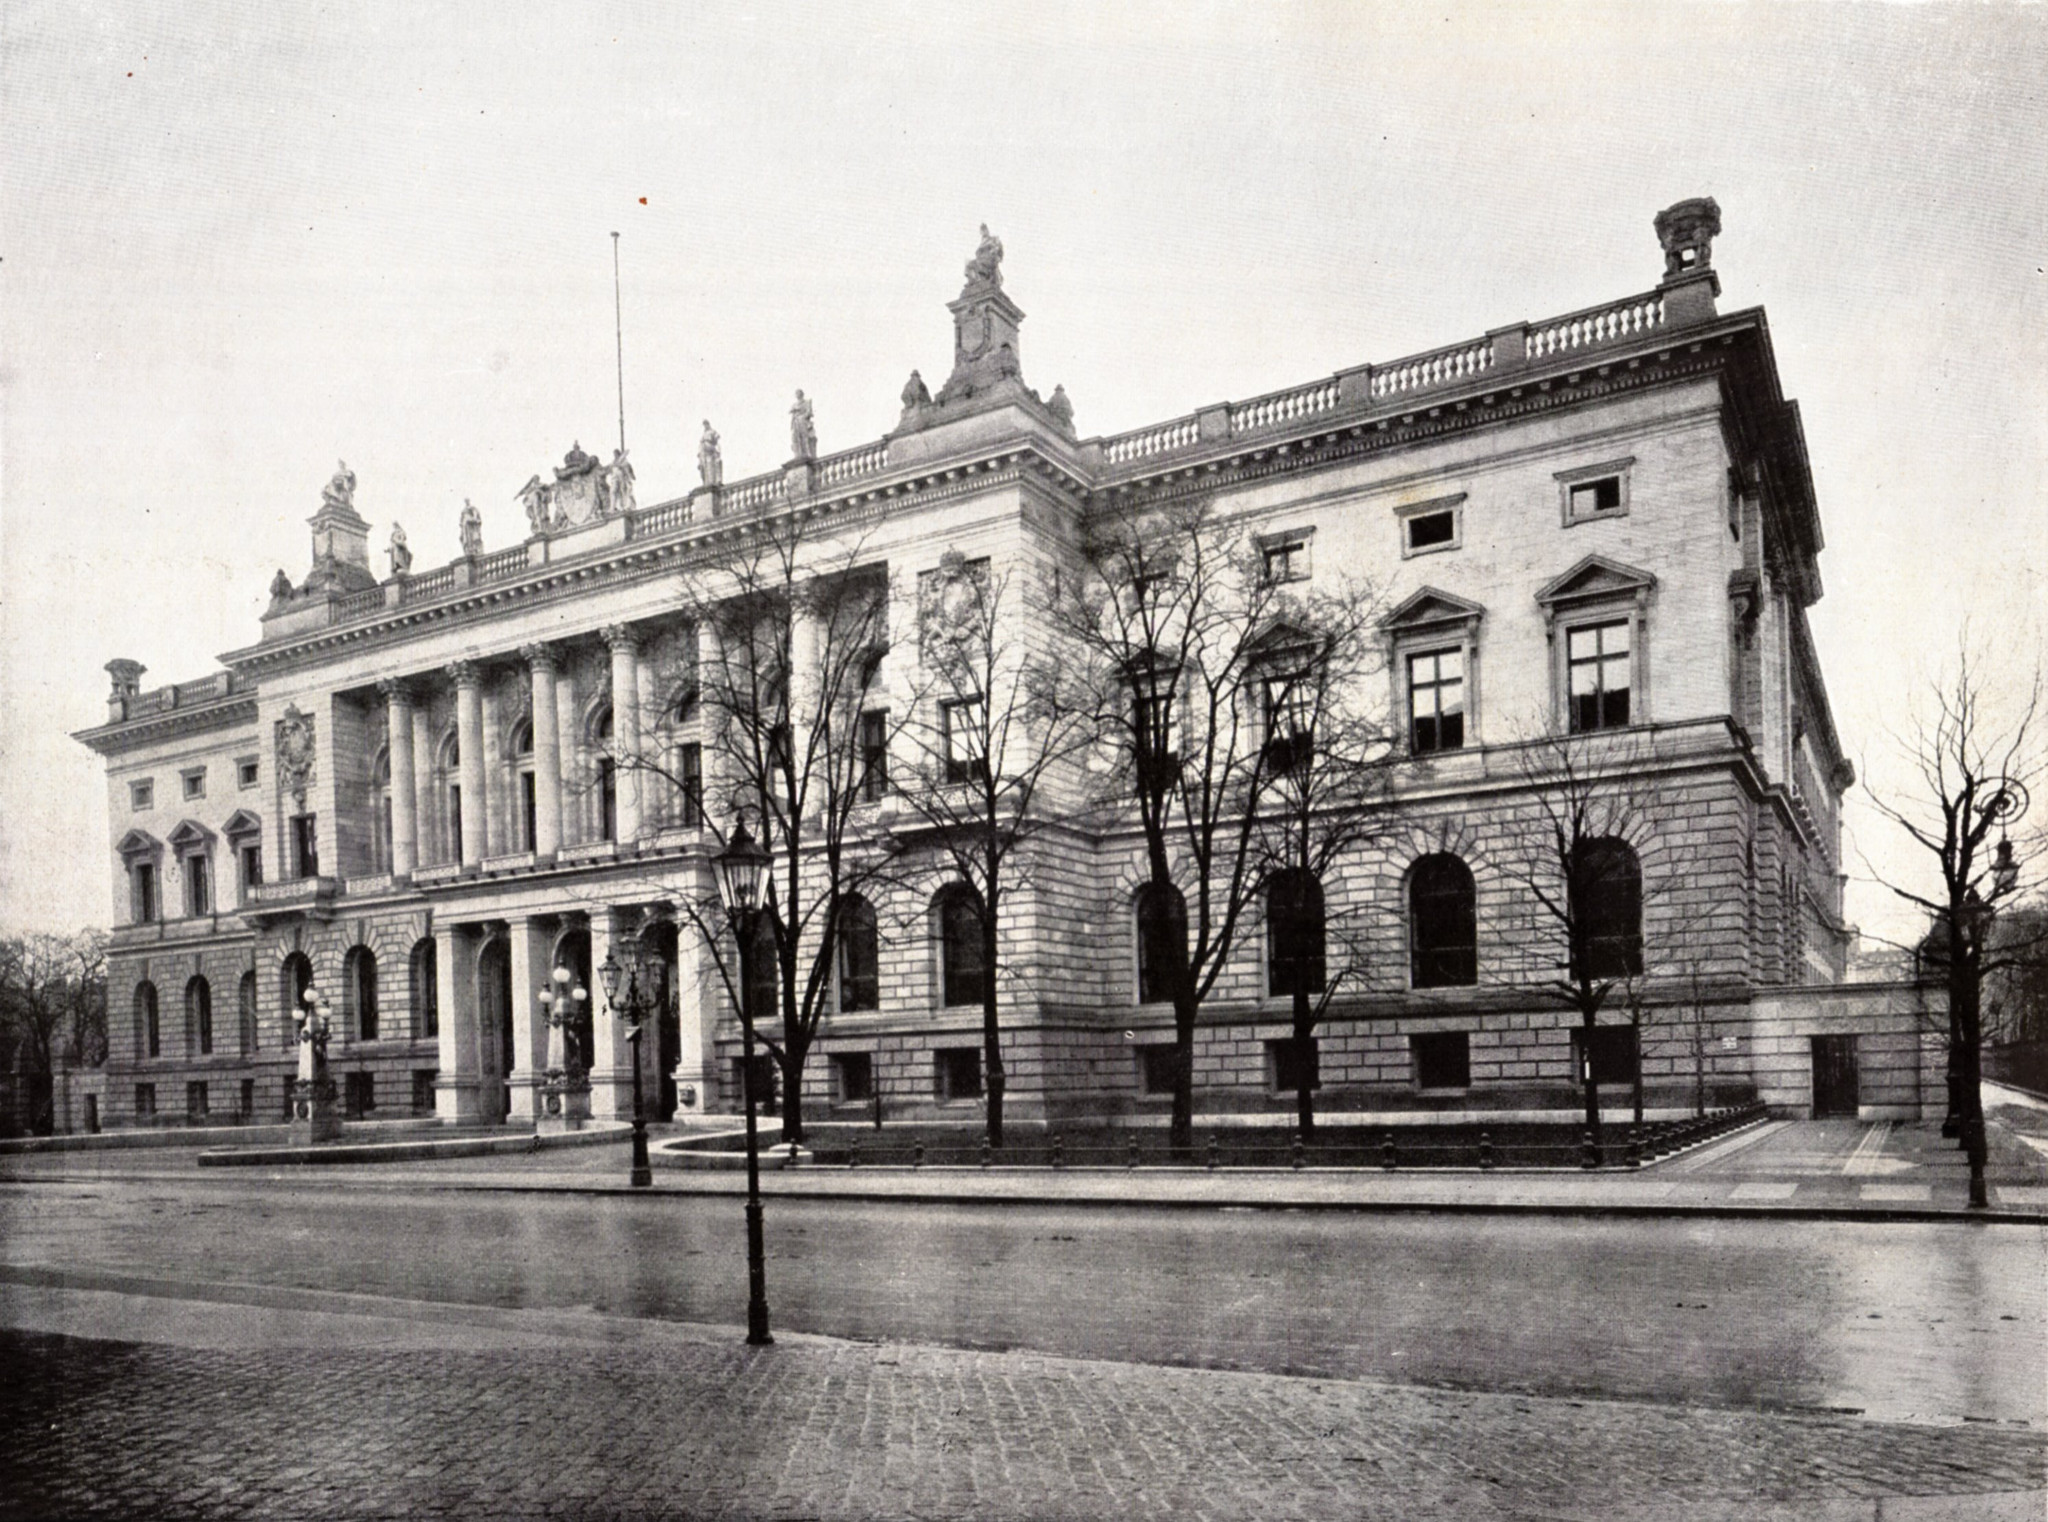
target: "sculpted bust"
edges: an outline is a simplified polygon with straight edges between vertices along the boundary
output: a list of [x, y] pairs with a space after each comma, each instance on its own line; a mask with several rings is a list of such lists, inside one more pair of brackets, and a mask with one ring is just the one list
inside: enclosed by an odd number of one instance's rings
[[1002, 284], [1000, 266], [1005, 252], [1000, 239], [991, 233], [985, 222], [980, 227], [980, 241], [974, 254], [964, 268], [969, 287], [983, 285], [1000, 289]]

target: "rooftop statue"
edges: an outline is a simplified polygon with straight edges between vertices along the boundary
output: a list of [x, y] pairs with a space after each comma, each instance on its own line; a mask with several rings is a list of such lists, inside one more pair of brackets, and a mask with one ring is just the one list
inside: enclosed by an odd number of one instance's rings
[[413, 558], [402, 525], [394, 520], [388, 548], [393, 576], [403, 576], [409, 574]]
[[798, 388], [795, 401], [790, 410], [793, 459], [815, 460], [817, 452], [817, 438], [812, 404], [805, 396], [802, 390]]
[[702, 484], [710, 489], [722, 486], [723, 471], [720, 436], [707, 419], [703, 421], [698, 452], [698, 466]]
[[1045, 405], [1058, 422], [1067, 430], [1072, 431], [1074, 417], [1073, 406], [1064, 389], [1063, 384], [1057, 384]]
[[582, 451], [580, 447], [580, 441], [576, 441], [569, 452], [565, 455], [563, 465], [554, 469], [557, 480], [565, 480], [586, 475], [599, 466], [597, 458]]
[[338, 470], [322, 491], [323, 508], [353, 511], [353, 494], [356, 484], [356, 476], [346, 465], [345, 461], [338, 461]]
[[484, 551], [481, 514], [469, 500], [465, 498], [465, 504], [458, 521], [459, 538], [464, 557], [475, 558], [481, 556]]
[[603, 496], [607, 510], [612, 513], [629, 513], [635, 508], [634, 485], [635, 473], [628, 460], [628, 451], [622, 447], [615, 452], [613, 462], [603, 470]]
[[528, 516], [531, 534], [536, 536], [546, 534], [556, 527], [553, 504], [553, 488], [545, 484], [536, 473], [515, 495], [515, 500], [521, 504]]
[[901, 403], [905, 410], [926, 406], [931, 403], [931, 395], [918, 370], [914, 368], [901, 394]]
[[964, 267], [969, 288], [982, 285], [1000, 289], [1002, 285], [1000, 265], [1005, 253], [1001, 241], [990, 232], [986, 223], [980, 224], [980, 241], [974, 254]]
[[269, 588], [270, 596], [273, 602], [288, 600], [293, 594], [293, 584], [288, 574], [281, 567], [274, 576]]

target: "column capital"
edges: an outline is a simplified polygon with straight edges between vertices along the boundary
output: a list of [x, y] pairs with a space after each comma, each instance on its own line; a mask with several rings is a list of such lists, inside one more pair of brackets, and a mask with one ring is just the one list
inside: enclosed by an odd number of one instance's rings
[[558, 655], [553, 645], [545, 642], [530, 642], [519, 647], [518, 654], [531, 668], [553, 670], [558, 660]]
[[448, 677], [459, 687], [475, 687], [481, 684], [481, 666], [478, 661], [471, 659], [460, 659], [448, 663], [444, 669]]
[[601, 632], [606, 643], [615, 652], [620, 650], [637, 651], [641, 641], [640, 635], [632, 626], [623, 624], [606, 625]]
[[379, 680], [377, 685], [380, 692], [391, 706], [410, 706], [415, 698], [415, 693], [411, 682], [404, 678], [387, 678]]

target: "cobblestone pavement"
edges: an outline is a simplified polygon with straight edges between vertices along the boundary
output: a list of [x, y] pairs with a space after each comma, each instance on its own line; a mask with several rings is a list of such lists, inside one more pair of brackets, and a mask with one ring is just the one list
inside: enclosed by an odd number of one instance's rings
[[98, 1323], [108, 1338], [0, 1330], [0, 1518], [208, 1517], [1161, 1518], [1459, 1518], [2041, 1518], [2045, 1437], [2025, 1428], [1868, 1422], [1823, 1414], [1711, 1411], [1662, 1405], [1520, 1397], [791, 1336], [750, 1350], [733, 1330], [311, 1296], [262, 1308], [58, 1292], [26, 1319], [46, 1327]]

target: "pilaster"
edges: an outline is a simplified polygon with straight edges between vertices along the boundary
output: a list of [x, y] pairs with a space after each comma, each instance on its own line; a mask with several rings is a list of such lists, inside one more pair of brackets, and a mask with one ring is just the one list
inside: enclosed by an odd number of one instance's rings
[[440, 1016], [438, 1045], [439, 1071], [436, 1081], [436, 1114], [444, 1123], [475, 1124], [482, 1119], [477, 1023], [477, 992], [476, 963], [481, 941], [473, 926], [442, 926], [435, 929], [437, 988]]

